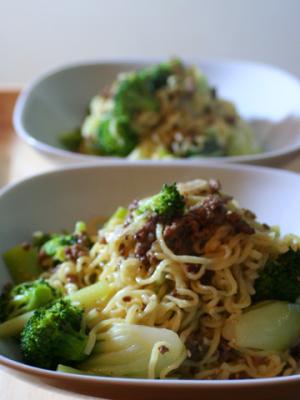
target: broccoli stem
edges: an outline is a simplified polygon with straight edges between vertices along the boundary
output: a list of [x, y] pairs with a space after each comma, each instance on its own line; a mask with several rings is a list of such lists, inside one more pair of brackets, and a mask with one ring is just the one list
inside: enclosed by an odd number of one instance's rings
[[73, 368], [65, 365], [63, 364], [58, 364], [57, 369], [55, 369], [59, 372], [66, 373], [76, 374], [87, 375], [87, 373], [78, 369]]
[[42, 273], [42, 269], [38, 262], [38, 251], [35, 247], [31, 247], [27, 248], [26, 246], [18, 245], [6, 251], [3, 255], [4, 262], [7, 266], [9, 271], [12, 278], [15, 283], [21, 283], [26, 281], [30, 281], [35, 279]]
[[26, 323], [31, 317], [34, 313], [34, 311], [31, 311], [6, 321], [4, 323], [0, 324], [0, 337], [15, 337], [19, 335], [23, 329]]

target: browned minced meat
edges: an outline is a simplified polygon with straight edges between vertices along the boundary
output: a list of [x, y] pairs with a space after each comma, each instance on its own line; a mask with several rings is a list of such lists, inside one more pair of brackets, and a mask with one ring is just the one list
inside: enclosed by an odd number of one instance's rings
[[200, 269], [200, 265], [198, 264], [187, 264], [187, 272], [192, 273], [198, 273]]
[[53, 267], [53, 261], [51, 257], [47, 255], [43, 249], [40, 249], [38, 255], [38, 264], [45, 270], [47, 270]]
[[237, 212], [231, 212], [226, 209], [226, 204], [229, 200], [228, 197], [217, 194], [210, 194], [199, 207], [191, 210], [184, 216], [173, 221], [173, 223], [165, 227], [164, 234], [164, 238], [168, 246], [177, 254], [182, 255], [186, 254], [191, 255], [198, 255], [195, 252], [195, 246], [202, 248], [211, 237], [219, 226], [226, 224], [230, 225], [234, 233], [254, 234], [254, 230]]
[[75, 244], [71, 246], [66, 248], [65, 251], [66, 256], [72, 261], [76, 261], [79, 257], [88, 255], [88, 253], [89, 249], [79, 244]]
[[186, 340], [185, 345], [188, 351], [188, 359], [189, 359], [196, 362], [196, 361], [200, 361], [203, 357], [205, 353], [205, 349], [203, 343], [203, 338], [200, 332], [196, 333], [196, 332], [189, 335]]
[[224, 362], [231, 362], [235, 360], [236, 360], [239, 355], [238, 351], [230, 347], [227, 341], [222, 338], [219, 345], [219, 356], [221, 361]]
[[74, 244], [66, 248], [65, 251], [66, 256], [72, 261], [76, 261], [79, 257], [88, 255], [90, 246], [90, 240], [89, 238], [85, 233], [81, 234], [76, 237], [77, 243]]
[[237, 118], [236, 117], [232, 115], [227, 115], [229, 116], [225, 116], [225, 118], [224, 118], [227, 123], [231, 125], [235, 125], [237, 121]]
[[295, 358], [297, 361], [300, 360], [300, 343], [298, 343], [293, 347], [291, 348], [290, 352], [291, 356]]
[[121, 243], [119, 246], [119, 252], [121, 256], [125, 256], [126, 252], [126, 248], [125, 243]]
[[208, 285], [212, 283], [212, 279], [214, 275], [214, 272], [211, 270], [206, 270], [204, 274], [201, 278], [201, 283], [205, 285]]
[[159, 349], [160, 354], [166, 354], [164, 353], [169, 352], [169, 348], [164, 345], [160, 345], [162, 346], [159, 346], [158, 351]]
[[70, 273], [66, 275], [67, 280], [70, 284], [71, 283], [77, 284], [78, 282], [78, 276], [75, 274]]
[[238, 213], [234, 212], [228, 212], [226, 216], [226, 222], [227, 222], [233, 227], [235, 232], [238, 233], [252, 234], [255, 232], [253, 228], [244, 220], [242, 218]]
[[151, 216], [142, 228], [134, 235], [134, 239], [136, 243], [134, 251], [136, 257], [142, 261], [144, 265], [149, 266], [149, 261], [146, 253], [150, 250], [152, 244], [156, 239], [156, 235], [155, 231], [156, 229], [156, 225], [158, 220], [156, 216]]

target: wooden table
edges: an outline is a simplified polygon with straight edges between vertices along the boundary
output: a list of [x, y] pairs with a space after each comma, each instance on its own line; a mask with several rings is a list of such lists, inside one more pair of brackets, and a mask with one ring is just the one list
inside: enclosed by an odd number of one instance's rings
[[[13, 182], [36, 173], [55, 169], [60, 166], [58, 163], [41, 155], [17, 138], [13, 130], [11, 122], [11, 117], [13, 106], [18, 92], [0, 91], [0, 187], [10, 182]], [[49, 390], [32, 385], [15, 377], [4, 369], [0, 369], [0, 400], [70, 400], [71, 398], [82, 399], [89, 399], [89, 397], [59, 392], [58, 390], [54, 389]], [[299, 159], [295, 160], [286, 166], [285, 168], [293, 171], [300, 172], [300, 156]]]

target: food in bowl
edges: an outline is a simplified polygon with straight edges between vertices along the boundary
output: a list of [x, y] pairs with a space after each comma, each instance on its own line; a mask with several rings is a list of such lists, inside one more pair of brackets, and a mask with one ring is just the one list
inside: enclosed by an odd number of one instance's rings
[[19, 342], [25, 362], [39, 367], [68, 372], [108, 376], [148, 378], [228, 379], [273, 377], [293, 374], [297, 370], [299, 358], [300, 314], [299, 296], [300, 238], [294, 235], [281, 236], [278, 228], [260, 223], [251, 211], [240, 207], [234, 198], [223, 193], [218, 180], [197, 180], [163, 186], [160, 192], [148, 198], [134, 201], [126, 208], [120, 207], [105, 223], [96, 235], [89, 234], [85, 223], [78, 222], [73, 233], [49, 234], [38, 232], [34, 234], [31, 242], [16, 246], [5, 252], [4, 258], [15, 284], [4, 289], [1, 299], [0, 337], [15, 337]]
[[151, 159], [234, 156], [256, 154], [261, 150], [256, 141], [250, 126], [242, 119], [233, 103], [219, 97], [216, 88], [211, 87], [206, 78], [198, 68], [185, 66], [180, 60], [176, 59], [132, 72], [119, 74], [114, 82], [91, 100], [89, 112], [80, 128], [61, 136], [60, 140], [66, 149], [82, 153], [108, 156], [127, 157], [131, 159]]

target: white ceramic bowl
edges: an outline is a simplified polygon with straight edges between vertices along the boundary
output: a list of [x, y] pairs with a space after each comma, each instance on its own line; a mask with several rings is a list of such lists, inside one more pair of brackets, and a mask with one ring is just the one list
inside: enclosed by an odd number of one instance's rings
[[[300, 194], [300, 175], [280, 170], [236, 165], [220, 166], [172, 164], [163, 166], [155, 162], [151, 166], [141, 165], [137, 168], [131, 164], [120, 166], [85, 166], [52, 172], [33, 177], [3, 190], [0, 194], [0, 254], [12, 246], [28, 239], [35, 230], [53, 231], [73, 227], [74, 221], [80, 219], [87, 220], [98, 215], [108, 215], [119, 205], [126, 205], [133, 199], [158, 191], [164, 182], [183, 181], [196, 178], [217, 178], [222, 182], [224, 191], [235, 196], [243, 207], [247, 207], [256, 212], [259, 220], [271, 224], [279, 224], [284, 234], [290, 232], [300, 234], [299, 214]], [[80, 393], [113, 399], [129, 398], [133, 400], [142, 399], [200, 399], [245, 400], [292, 399], [300, 390], [300, 375], [295, 376], [255, 380], [219, 381], [206, 381], [125, 379], [75, 375], [55, 372], [27, 366], [20, 362], [20, 354], [15, 344], [8, 341], [0, 341], [0, 363], [27, 380], [45, 384]], [[0, 286], [4, 285], [9, 279], [5, 266], [0, 260]]]
[[[264, 146], [265, 150], [262, 154], [245, 156], [202, 158], [206, 162], [237, 162], [275, 166], [291, 160], [300, 151], [300, 83], [297, 79], [285, 72], [271, 66], [248, 62], [222, 61], [204, 61], [186, 60], [187, 63], [198, 65], [221, 96], [233, 101], [237, 106], [242, 116], [251, 123], [259, 142]], [[80, 126], [91, 98], [103, 88], [111, 83], [119, 72], [127, 71], [149, 65], [150, 61], [116, 61], [114, 62], [93, 62], [66, 66], [46, 74], [37, 79], [22, 92], [16, 104], [14, 115], [14, 126], [20, 137], [38, 150], [65, 163], [77, 161], [82, 162], [94, 160], [101, 163], [105, 160], [116, 161], [116, 158], [77, 154], [63, 149], [59, 143], [59, 135]], [[187, 163], [191, 160], [185, 159], [181, 163]], [[117, 159], [124, 163], [128, 159]], [[160, 60], [152, 60], [152, 64]]]

